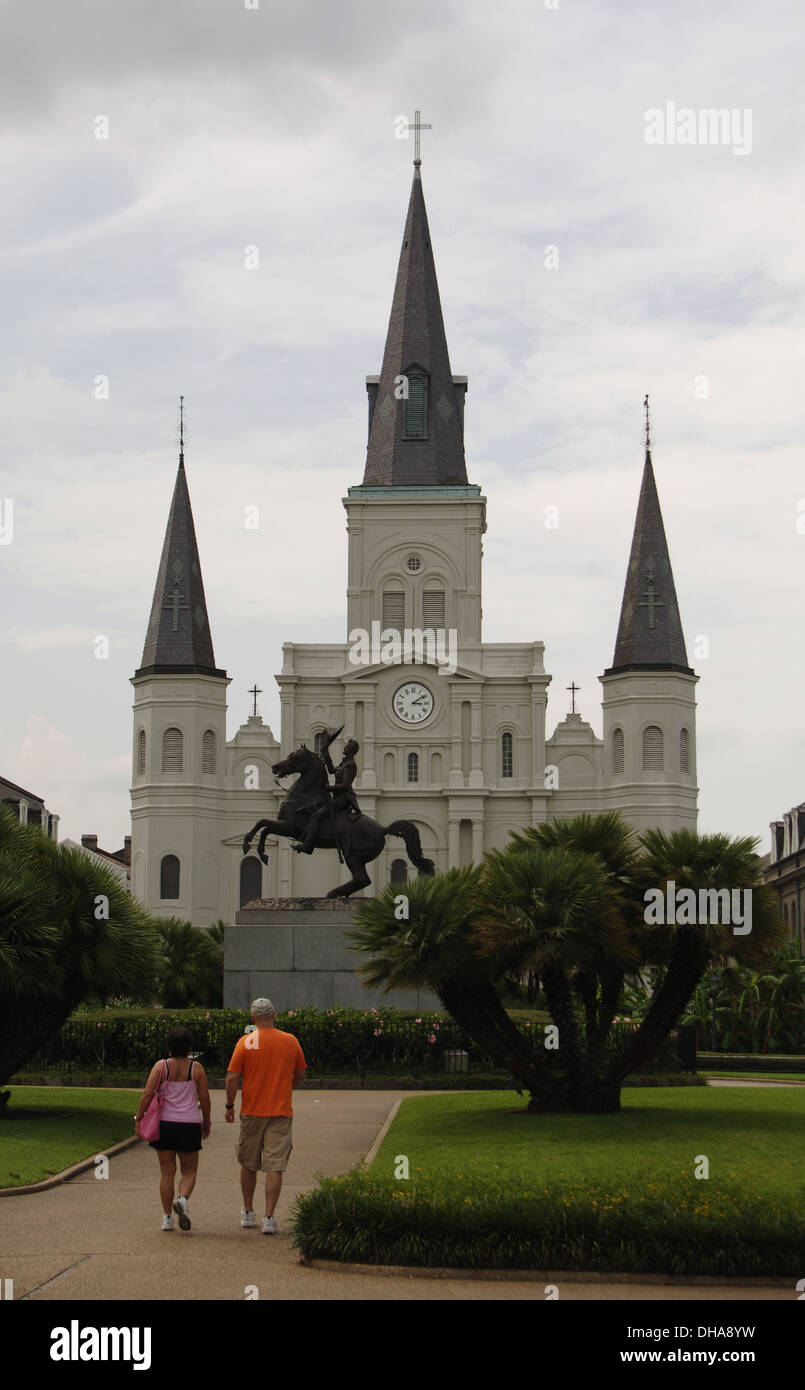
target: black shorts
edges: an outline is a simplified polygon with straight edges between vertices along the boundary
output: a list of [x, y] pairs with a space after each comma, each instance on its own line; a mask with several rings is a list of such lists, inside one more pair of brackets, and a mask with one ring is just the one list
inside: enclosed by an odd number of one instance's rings
[[172, 1150], [182, 1153], [196, 1152], [201, 1150], [202, 1127], [200, 1123], [164, 1121], [160, 1121], [160, 1126], [158, 1139], [149, 1142], [149, 1146], [158, 1150]]

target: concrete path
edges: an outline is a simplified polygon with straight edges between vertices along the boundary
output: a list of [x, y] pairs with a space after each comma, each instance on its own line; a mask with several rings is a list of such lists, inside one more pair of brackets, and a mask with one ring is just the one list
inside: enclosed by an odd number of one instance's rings
[[[271, 1238], [239, 1226], [241, 1202], [235, 1148], [238, 1127], [224, 1124], [224, 1092], [212, 1092], [213, 1131], [200, 1159], [198, 1184], [191, 1200], [192, 1232], [161, 1233], [157, 1156], [143, 1143], [111, 1159], [109, 1179], [97, 1179], [92, 1170], [48, 1191], [0, 1201], [0, 1277], [14, 1280], [14, 1297], [38, 1300], [244, 1300], [252, 1287], [260, 1300], [356, 1301], [439, 1300], [545, 1300], [544, 1284], [515, 1277], [495, 1281], [356, 1273], [303, 1267], [290, 1243], [286, 1221], [297, 1194], [314, 1186], [317, 1173], [330, 1176], [346, 1171], [367, 1154], [399, 1092], [299, 1090], [295, 1095], [294, 1150], [277, 1212], [279, 1233]], [[790, 1300], [796, 1294], [781, 1288], [582, 1282], [559, 1281], [560, 1300]], [[256, 1201], [259, 1216], [264, 1210], [262, 1200]]]

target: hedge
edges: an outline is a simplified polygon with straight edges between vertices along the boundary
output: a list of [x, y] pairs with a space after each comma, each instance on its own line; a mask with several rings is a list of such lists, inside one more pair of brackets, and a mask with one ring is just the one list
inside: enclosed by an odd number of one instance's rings
[[[468, 1072], [501, 1072], [495, 1061], [446, 1014], [427, 1011], [413, 1018], [390, 1008], [364, 1010], [341, 1008], [322, 1011], [311, 1009], [290, 1010], [276, 1016], [276, 1025], [298, 1037], [312, 1074], [350, 1073], [357, 1076], [442, 1073], [442, 1052], [458, 1048], [468, 1053]], [[210, 1074], [223, 1074], [235, 1043], [251, 1022], [248, 1012], [231, 1009], [198, 1009], [141, 1015], [73, 1017], [48, 1045], [28, 1060], [27, 1072], [128, 1071], [140, 1074], [165, 1054], [167, 1033], [179, 1023], [189, 1028], [194, 1038], [194, 1051]], [[672, 1034], [644, 1070], [664, 1074], [680, 1070]], [[561, 1065], [561, 1052], [544, 1050], [544, 1028], [527, 1020], [517, 1024], [523, 1036], [532, 1039], [534, 1051], [543, 1054], [550, 1065]], [[618, 1025], [613, 1031], [613, 1047], [617, 1049], [631, 1037], [631, 1025]]]

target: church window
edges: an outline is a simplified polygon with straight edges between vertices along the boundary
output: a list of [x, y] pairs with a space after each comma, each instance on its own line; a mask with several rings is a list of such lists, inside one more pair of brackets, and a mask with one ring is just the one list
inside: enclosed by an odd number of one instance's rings
[[501, 777], [510, 779], [513, 775], [513, 736], [509, 731], [502, 734], [501, 743]]
[[422, 567], [422, 561], [418, 555], [412, 554], [407, 558], [406, 565], [407, 570], [411, 573], [416, 573], [420, 571]]
[[242, 908], [249, 903], [260, 899], [262, 895], [262, 864], [255, 856], [249, 856], [241, 860], [240, 871], [240, 907]]
[[425, 589], [422, 596], [423, 628], [437, 630], [444, 629], [445, 623], [445, 592], [440, 589]]
[[202, 742], [202, 774], [214, 774], [216, 771], [216, 737], [214, 731], [208, 730], [204, 732]]
[[180, 895], [180, 861], [174, 854], [162, 857], [160, 869], [160, 896], [163, 900], [178, 899]]
[[399, 883], [407, 883], [408, 879], [408, 873], [406, 861], [398, 858], [392, 861], [390, 873], [390, 880], [392, 884]]
[[402, 634], [405, 623], [405, 593], [401, 590], [385, 590], [382, 596], [382, 630], [392, 629]]
[[145, 731], [141, 729], [138, 734], [137, 745], [137, 774], [141, 775], [145, 774], [146, 768], [146, 735]]
[[417, 752], [412, 752], [408, 754], [407, 765], [407, 779], [409, 783], [415, 783], [419, 781], [419, 758]]
[[613, 773], [622, 773], [624, 770], [624, 734], [622, 728], [616, 728], [613, 732], [612, 736], [611, 755], [611, 769]]
[[405, 401], [404, 424], [404, 432], [403, 437], [407, 439], [427, 438], [427, 381], [425, 376], [418, 372], [408, 374], [408, 397]]
[[178, 728], [168, 728], [163, 735], [162, 762], [162, 772], [167, 773], [183, 772], [183, 734]]
[[689, 773], [690, 769], [689, 760], [689, 731], [684, 727], [680, 732], [680, 770], [685, 773]]
[[656, 726], [648, 726], [643, 733], [643, 771], [663, 771], [663, 735], [661, 729]]
[[315, 753], [321, 756], [325, 750], [325, 740], [327, 736], [327, 730], [318, 730], [314, 737], [314, 749]]

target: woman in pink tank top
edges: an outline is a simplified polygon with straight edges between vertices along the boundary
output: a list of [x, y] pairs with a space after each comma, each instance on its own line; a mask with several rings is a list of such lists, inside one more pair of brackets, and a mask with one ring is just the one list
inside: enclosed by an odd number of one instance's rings
[[[169, 1058], [157, 1062], [151, 1071], [134, 1118], [137, 1132], [140, 1120], [158, 1089], [163, 1096], [158, 1139], [150, 1141], [150, 1147], [156, 1150], [160, 1165], [160, 1193], [163, 1209], [162, 1231], [174, 1229], [172, 1210], [177, 1213], [181, 1230], [191, 1230], [188, 1201], [195, 1185], [202, 1138], [207, 1138], [210, 1131], [210, 1100], [207, 1079], [204, 1069], [199, 1063], [188, 1059], [193, 1037], [186, 1028], [178, 1027], [170, 1031], [167, 1041]], [[181, 1170], [178, 1198], [174, 1199], [177, 1154]]]

